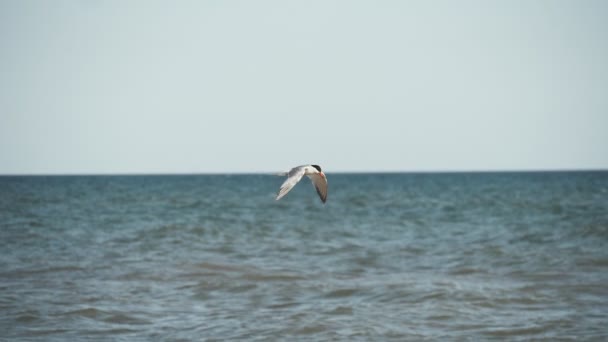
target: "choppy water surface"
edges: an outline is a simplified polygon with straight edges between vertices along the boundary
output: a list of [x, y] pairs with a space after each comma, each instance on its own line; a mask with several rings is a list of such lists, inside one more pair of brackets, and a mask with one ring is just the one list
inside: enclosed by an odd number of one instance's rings
[[306, 179], [278, 203], [273, 197], [283, 179], [266, 175], [214, 176], [52, 177], [0, 177], [0, 338], [49, 341], [94, 339], [109, 340], [202, 340], [206, 339], [287, 340], [443, 340], [448, 339], [495, 340], [559, 339], [608, 340], [608, 172], [574, 173], [380, 174], [329, 174], [330, 193], [324, 207]]

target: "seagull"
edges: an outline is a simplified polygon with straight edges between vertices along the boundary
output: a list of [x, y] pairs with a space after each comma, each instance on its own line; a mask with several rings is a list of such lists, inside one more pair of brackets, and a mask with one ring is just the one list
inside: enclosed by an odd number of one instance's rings
[[276, 200], [280, 199], [288, 193], [301, 179], [305, 175], [310, 178], [322, 202], [325, 203], [327, 198], [327, 180], [319, 165], [303, 165], [292, 168], [289, 172], [280, 173], [279, 175], [288, 177], [281, 186], [277, 196]]

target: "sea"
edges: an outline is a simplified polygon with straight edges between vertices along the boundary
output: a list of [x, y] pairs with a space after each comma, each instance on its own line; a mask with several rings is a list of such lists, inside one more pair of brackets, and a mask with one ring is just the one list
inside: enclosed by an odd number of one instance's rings
[[608, 171], [588, 172], [424, 173], [328, 173], [329, 197], [324, 205], [307, 179], [303, 179], [287, 196], [275, 202], [276, 193], [284, 178], [271, 175], [13, 176], [0, 176], [0, 341], [485, 341], [489, 340], [608, 341]]

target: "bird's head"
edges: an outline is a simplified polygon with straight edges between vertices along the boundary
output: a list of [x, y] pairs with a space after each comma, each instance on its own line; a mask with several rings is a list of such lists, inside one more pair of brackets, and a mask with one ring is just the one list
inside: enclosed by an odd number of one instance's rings
[[314, 164], [310, 166], [314, 167], [318, 172], [318, 174], [319, 174], [324, 178], [326, 178], [325, 174], [322, 171], [321, 167], [318, 165], [314, 165]]

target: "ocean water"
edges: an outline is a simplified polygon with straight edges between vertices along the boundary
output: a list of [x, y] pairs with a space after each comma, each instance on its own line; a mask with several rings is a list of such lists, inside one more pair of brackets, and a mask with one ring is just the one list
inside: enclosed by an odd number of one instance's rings
[[324, 206], [306, 178], [280, 201], [273, 200], [283, 178], [265, 175], [20, 177], [0, 177], [0, 340], [64, 341], [101, 340], [123, 341], [192, 340], [342, 340], [346, 341], [493, 340], [608, 340], [608, 172], [385, 174], [328, 174], [330, 196]]

